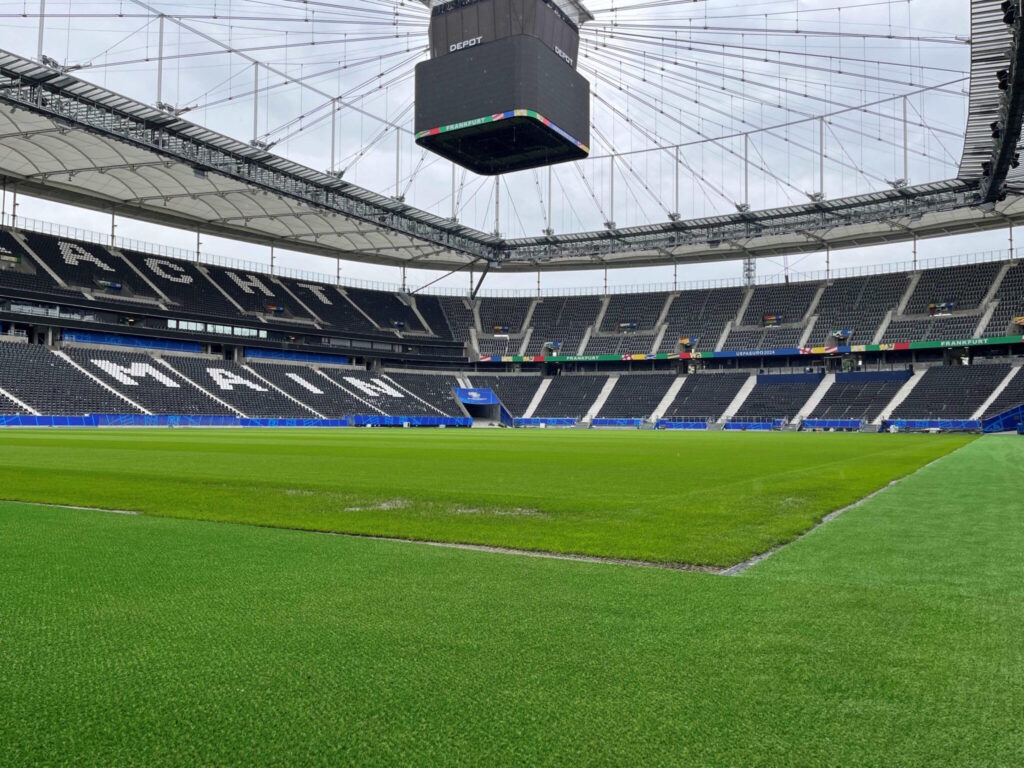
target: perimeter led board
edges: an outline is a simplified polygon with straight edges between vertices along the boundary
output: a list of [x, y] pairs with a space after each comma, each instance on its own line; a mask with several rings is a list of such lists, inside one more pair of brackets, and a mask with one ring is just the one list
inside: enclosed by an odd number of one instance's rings
[[418, 144], [480, 175], [501, 174], [585, 158], [589, 153], [590, 119], [589, 83], [575, 70], [579, 46], [579, 25], [592, 17], [576, 0], [434, 0], [431, 5], [430, 38], [431, 59], [416, 66], [415, 129]]

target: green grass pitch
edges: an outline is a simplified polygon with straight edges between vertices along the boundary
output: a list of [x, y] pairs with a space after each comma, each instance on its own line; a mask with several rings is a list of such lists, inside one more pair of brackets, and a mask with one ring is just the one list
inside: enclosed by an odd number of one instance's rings
[[793, 538], [830, 512], [850, 504], [961, 445], [968, 437], [808, 434], [692, 434], [643, 432], [435, 431], [162, 431], [17, 432], [0, 435], [0, 498], [135, 510], [152, 514], [305, 529], [401, 537], [710, 566], [728, 566]]
[[[611, 495], [572, 539], [581, 550], [615, 538], [611, 507], [646, 510], [651, 548], [665, 519], [652, 510], [681, 496], [671, 533], [713, 524], [733, 537], [728, 549], [716, 549], [711, 533], [697, 536], [709, 561], [736, 558], [782, 536], [795, 519], [765, 504], [760, 525], [730, 525], [725, 507], [706, 518], [692, 513], [709, 487], [691, 480], [693, 471], [743, 461], [746, 472], [725, 468], [713, 476], [720, 492], [738, 501], [772, 493], [779, 504], [837, 480], [851, 494], [854, 464], [874, 474], [869, 490], [925, 464], [918, 472], [736, 577], [535, 558], [174, 518], [193, 498], [165, 479], [188, 467], [218, 503], [236, 491], [224, 467], [247, 468], [248, 502], [286, 526], [303, 512], [279, 508], [282, 497], [265, 489], [313, 487], [365, 512], [371, 499], [416, 499], [431, 463], [393, 456], [387, 442], [462, 457], [470, 469], [488, 464], [473, 434], [387, 433], [303, 436], [294, 434], [16, 433], [0, 435], [0, 494], [169, 512], [136, 517], [0, 502], [0, 765], [653, 765], [708, 766], [1024, 766], [1024, 504], [1019, 493], [1024, 440], [996, 437], [975, 440], [827, 435], [509, 435], [508, 451], [552, 451], [568, 466], [546, 468], [548, 481], [568, 491], [583, 467], [614, 466], [619, 452], [643, 452], [686, 478], [658, 483], [634, 469], [633, 501], [618, 469], [588, 476], [587, 498]], [[502, 501], [492, 483], [466, 475], [460, 494], [479, 487], [482, 498], [443, 497], [479, 509], [550, 509], [531, 465], [505, 474], [532, 480]], [[357, 482], [371, 463], [314, 480], [333, 460], [356, 451], [361, 439], [394, 491], [374, 495]], [[380, 507], [377, 516], [405, 522], [432, 518], [433, 506]], [[476, 517], [494, 521], [534, 519], [491, 512]], [[804, 527], [840, 497], [804, 513]], [[294, 469], [305, 458], [316, 467], [297, 481]], [[222, 517], [253, 516], [240, 506]], [[441, 486], [460, 473], [446, 468]], [[804, 477], [799, 459], [816, 467]]]

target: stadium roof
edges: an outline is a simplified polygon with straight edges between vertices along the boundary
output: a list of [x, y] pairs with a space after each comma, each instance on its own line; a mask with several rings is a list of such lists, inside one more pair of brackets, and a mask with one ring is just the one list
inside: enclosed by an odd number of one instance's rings
[[[458, 269], [482, 263], [508, 271], [587, 269], [693, 263], [821, 251], [992, 229], [1024, 221], [1024, 184], [1009, 166], [1020, 135], [1019, 116], [1024, 107], [1024, 66], [1015, 67], [1010, 93], [1018, 107], [1016, 124], [995, 141], [984, 132], [1001, 102], [996, 71], [1006, 66], [1007, 54], [1021, 55], [1012, 30], [1003, 23], [997, 4], [974, 0], [970, 122], [959, 178], [844, 198], [814, 200], [801, 205], [628, 228], [511, 239], [468, 227], [283, 158], [15, 54], [0, 51], [0, 175], [27, 194], [88, 208], [245, 241], [337, 258], [422, 269]], [[995, 179], [984, 179], [981, 166], [992, 157]]]

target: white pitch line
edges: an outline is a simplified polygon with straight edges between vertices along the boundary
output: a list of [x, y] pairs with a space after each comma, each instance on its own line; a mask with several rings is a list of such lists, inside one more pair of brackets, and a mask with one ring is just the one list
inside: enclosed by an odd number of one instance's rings
[[0, 499], [0, 503], [6, 503], [45, 508], [58, 509], [67, 509], [79, 511], [99, 512], [129, 516], [141, 516], [143, 513], [135, 511], [71, 505], [67, 504], [47, 503], [17, 500], [18, 499]]
[[728, 568], [721, 571], [721, 575], [728, 576], [738, 575], [808, 536], [834, 520], [846, 512], [861, 506], [884, 492], [953, 455], [972, 443], [971, 441], [950, 452], [937, 458], [932, 461], [901, 477], [893, 480], [884, 486], [847, 506], [832, 512], [824, 516], [821, 521], [795, 538]]

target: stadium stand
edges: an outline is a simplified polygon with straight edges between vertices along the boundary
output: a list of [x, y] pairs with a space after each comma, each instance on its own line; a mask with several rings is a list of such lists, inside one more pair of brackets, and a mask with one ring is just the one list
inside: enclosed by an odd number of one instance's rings
[[255, 315], [312, 324], [313, 320], [307, 311], [293, 298], [274, 276], [204, 265], [205, 269], [213, 281], [246, 312]]
[[0, 416], [16, 416], [30, 413], [27, 410], [21, 407], [16, 402], [0, 392]]
[[562, 375], [552, 379], [550, 384], [533, 415], [536, 418], [569, 418], [582, 419], [596, 400], [608, 377], [604, 375]]
[[191, 382], [250, 418], [315, 418], [313, 411], [296, 403], [244, 369], [234, 361], [205, 359], [179, 356], [165, 356], [164, 360], [178, 373]]
[[673, 300], [666, 317], [667, 330], [657, 351], [664, 353], [676, 352], [680, 338], [687, 338], [694, 342], [692, 348], [696, 351], [713, 351], [728, 322], [735, 319], [744, 299], [746, 288], [731, 288], [685, 291], [677, 294]]
[[807, 313], [820, 285], [816, 282], [799, 282], [774, 285], [757, 286], [754, 290], [741, 322], [741, 326], [762, 326], [767, 315], [776, 315], [780, 324], [801, 323]]
[[306, 366], [272, 363], [258, 363], [249, 361], [246, 365], [258, 375], [289, 395], [312, 408], [318, 413], [329, 419], [343, 418], [354, 415], [379, 415], [379, 410], [354, 397], [339, 386], [331, 379]]
[[[187, 316], [252, 323], [254, 318], [313, 328], [315, 316], [325, 330], [369, 336], [426, 335], [420, 314], [436, 339], [468, 342], [476, 323], [471, 302], [463, 297], [409, 296], [201, 264], [129, 250], [118, 250], [29, 231], [20, 232], [32, 249], [69, 287], [61, 288], [10, 232], [0, 230], [0, 289], [83, 299], [82, 290], [99, 306], [153, 308], [162, 304]], [[547, 341], [561, 342], [563, 354], [575, 354], [590, 330], [585, 354], [648, 354], [661, 329], [655, 326], [670, 298], [658, 352], [675, 352], [682, 337], [694, 351], [713, 351], [728, 323], [735, 320], [749, 288], [729, 288], [611, 295], [599, 327], [594, 327], [604, 296], [479, 298], [480, 339], [492, 338], [495, 327], [508, 328], [510, 344], [497, 346], [482, 340], [482, 354], [518, 354], [532, 304], [532, 333], [526, 354], [539, 354]], [[798, 347], [807, 330], [803, 320], [821, 289], [806, 344], [818, 347], [836, 342], [835, 331], [852, 330], [849, 343], [871, 343], [887, 314], [896, 311], [913, 275], [907, 272], [754, 287], [740, 325], [731, 329], [723, 348], [728, 351]], [[882, 343], [971, 338], [989, 306], [980, 306], [1005, 264], [990, 262], [922, 271], [904, 312], [889, 324]], [[994, 297], [995, 309], [985, 331], [992, 336], [1022, 331], [1012, 321], [1024, 311], [1024, 263], [1011, 264]], [[458, 350], [437, 348], [427, 354], [442, 356], [458, 355]], [[765, 327], [768, 314], [779, 327]]]
[[1011, 409], [1024, 404], [1024, 369], [1020, 369], [1002, 392], [989, 407], [983, 415], [984, 418], [990, 418]]
[[1002, 265], [995, 262], [924, 270], [903, 313], [908, 316], [928, 314], [931, 305], [951, 304], [955, 310], [965, 310], [977, 308], [989, 290]]
[[637, 374], [620, 376], [597, 416], [603, 418], [648, 418], [655, 410], [665, 396], [673, 382], [677, 378], [675, 374]]
[[[827, 286], [820, 299], [816, 309], [817, 319], [809, 342], [812, 347], [839, 343], [862, 344], [871, 343], [886, 314], [897, 307], [908, 286], [910, 278], [907, 273], [892, 273], [835, 280]], [[836, 332], [845, 330], [852, 332], [843, 342], [836, 338]]]
[[480, 336], [477, 340], [479, 352], [481, 356], [504, 356], [517, 354], [520, 345], [520, 341], [507, 337], [503, 338], [488, 336]]
[[784, 419], [791, 422], [821, 383], [821, 376], [817, 374], [782, 374], [780, 375], [759, 375], [755, 386], [732, 419], [736, 421], [762, 421]]
[[116, 301], [155, 304], [159, 298], [150, 286], [125, 264], [124, 260], [114, 255], [100, 246], [26, 232], [24, 236], [30, 248], [56, 274], [70, 287], [78, 287]]
[[22, 246], [9, 232], [0, 230], [0, 284], [28, 291], [82, 296], [79, 292], [59, 288], [53, 278], [30, 257]]
[[882, 340], [883, 344], [911, 340], [947, 340], [972, 338], [981, 318], [979, 314], [950, 316], [939, 315], [925, 319], [905, 320], [894, 320], [886, 331]]
[[428, 325], [431, 332], [439, 338], [447, 339], [454, 338], [438, 297], [429, 295], [416, 295], [415, 300], [416, 308]]
[[388, 330], [398, 330], [404, 333], [426, 333], [415, 312], [407, 301], [412, 300], [392, 293], [345, 287], [345, 292], [354, 303], [375, 321], [380, 328]]
[[460, 297], [453, 297], [445, 296], [437, 299], [445, 315], [454, 340], [465, 342], [470, 341], [470, 332], [475, 324], [473, 310], [467, 306], [467, 300]]
[[114, 389], [153, 414], [186, 415], [221, 415], [234, 416], [234, 412], [214, 400], [170, 371], [147, 354], [87, 348], [67, 347], [64, 352], [82, 367]]
[[666, 293], [629, 293], [611, 295], [600, 329], [601, 332], [608, 333], [618, 332], [620, 324], [635, 324], [637, 331], [649, 331], [654, 329], [664, 307], [665, 302], [670, 294]]
[[602, 301], [600, 296], [583, 296], [579, 297], [549, 297], [538, 301], [531, 322], [533, 332], [526, 354], [536, 355], [541, 353], [546, 342], [560, 342], [564, 354], [576, 354], [588, 328], [595, 323]]
[[728, 350], [754, 350], [764, 348], [761, 346], [765, 333], [763, 329], [751, 330], [734, 330], [730, 331], [723, 349]]
[[689, 375], [662, 418], [673, 420], [702, 421], [718, 421], [736, 397], [750, 375], [746, 373], [704, 373]]
[[122, 250], [124, 259], [145, 275], [166, 296], [184, 312], [196, 316], [230, 319], [238, 319], [238, 311], [210, 281], [195, 263], [183, 261], [126, 250]]
[[[481, 298], [479, 308], [479, 313], [481, 330], [484, 334], [499, 333], [519, 334], [522, 330], [530, 306], [533, 302], [533, 298]], [[503, 331], [498, 331], [494, 328], [508, 328]]]
[[[361, 414], [371, 414], [375, 411], [392, 416], [438, 416], [443, 407], [428, 405], [401, 386], [387, 374], [375, 372], [322, 368], [318, 373], [332, 381], [350, 396], [354, 407], [362, 406]], [[416, 387], [416, 389], [429, 394], [430, 386]]]
[[596, 354], [605, 355], [650, 354], [656, 337], [654, 333], [629, 333], [614, 333], [610, 335], [591, 336], [587, 343], [584, 353], [590, 355]]
[[984, 332], [985, 336], [1000, 336], [1012, 333], [1024, 334], [1024, 329], [1013, 321], [1018, 317], [1024, 317], [1024, 260], [1009, 268], [995, 296], [998, 303]]
[[[196, 350], [176, 349], [167, 377], [185, 386], [174, 388], [150, 372], [167, 370], [148, 352], [74, 347], [105, 342], [75, 339], [65, 353], [87, 372], [149, 412], [172, 415], [222, 415], [232, 410], [264, 418], [369, 415], [414, 416], [464, 415], [452, 394], [454, 375], [333, 368], [316, 369], [317, 361], [279, 365], [251, 363], [258, 376], [231, 362], [184, 356], [203, 350], [228, 356], [258, 333], [268, 346], [303, 352], [330, 343], [332, 352], [394, 366], [403, 355], [419, 367], [447, 368], [475, 338], [482, 356], [518, 355], [528, 332], [527, 355], [540, 354], [546, 342], [561, 342], [560, 354], [623, 356], [650, 353], [660, 335], [660, 352], [684, 349], [713, 352], [722, 338], [727, 353], [873, 342], [885, 322], [884, 343], [971, 339], [989, 312], [985, 330], [991, 336], [1024, 334], [1013, 321], [1024, 313], [1024, 263], [993, 262], [935, 269], [776, 285], [610, 295], [466, 299], [347, 288], [62, 239], [41, 233], [0, 231], [0, 311], [14, 313], [14, 332], [40, 343], [59, 338], [65, 317], [77, 332], [107, 335], [146, 331], [162, 342], [190, 340]], [[134, 412], [129, 404], [41, 345], [15, 354], [7, 346], [6, 380], [19, 380], [18, 365], [35, 388], [22, 398], [29, 407], [51, 415]], [[997, 365], [929, 371], [892, 416], [896, 418], [969, 418], [1000, 383]], [[900, 381], [843, 374], [814, 410], [812, 418], [872, 420], [885, 409]], [[664, 417], [718, 421], [748, 376], [714, 371], [715, 360], [705, 372], [688, 376]], [[649, 417], [677, 374], [664, 372], [620, 375], [599, 415], [604, 418]], [[566, 372], [553, 378], [535, 417], [582, 418], [593, 405], [607, 375]], [[810, 383], [761, 379], [734, 419], [790, 418], [805, 404]], [[513, 415], [524, 416], [541, 382], [540, 375], [497, 372], [470, 379], [495, 390]], [[1019, 376], [988, 409], [990, 415], [1020, 399], [1024, 376]], [[936, 361], [939, 351], [885, 358], [885, 364]], [[222, 392], [207, 370], [214, 362], [235, 389]], [[40, 383], [40, 370], [54, 369], [66, 391]], [[902, 315], [894, 316], [913, 279], [917, 281]], [[748, 297], [740, 326], [731, 326]], [[319, 391], [307, 389], [287, 373], [292, 373]], [[213, 399], [179, 376], [195, 380]]]
[[970, 419], [1003, 380], [1010, 369], [1010, 364], [986, 364], [967, 366], [941, 366], [928, 369], [905, 400], [892, 413], [892, 419]]
[[42, 345], [0, 343], [0, 387], [41, 414], [61, 416], [80, 416], [92, 414], [136, 414], [141, 412], [118, 396], [90, 379], [75, 367]]
[[465, 416], [453, 392], [459, 385], [456, 377], [449, 375], [389, 371], [384, 374], [386, 379], [410, 395], [426, 404], [432, 410], [426, 415]]
[[771, 326], [760, 330], [731, 330], [723, 349], [732, 351], [766, 349], [788, 349], [797, 347], [805, 331], [803, 327], [775, 327]]
[[4, 395], [0, 394], [0, 415], [8, 416], [9, 415], [21, 415], [28, 414], [28, 411], [15, 403]]
[[894, 371], [890, 372], [846, 373], [838, 374], [835, 382], [828, 390], [810, 416], [814, 419], [838, 419], [872, 421], [876, 419], [910, 377], [910, 371]]
[[491, 376], [471, 374], [470, 379], [471, 385], [476, 388], [489, 388], [496, 394], [512, 417], [522, 417], [529, 406], [540, 385], [541, 377], [534, 375], [511, 375]]
[[294, 295], [326, 324], [337, 330], [360, 334], [374, 334], [379, 332], [376, 326], [361, 312], [355, 307], [337, 287], [315, 282], [296, 280], [288, 283]]

